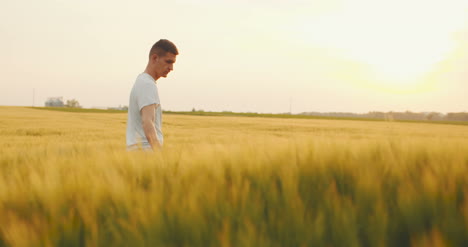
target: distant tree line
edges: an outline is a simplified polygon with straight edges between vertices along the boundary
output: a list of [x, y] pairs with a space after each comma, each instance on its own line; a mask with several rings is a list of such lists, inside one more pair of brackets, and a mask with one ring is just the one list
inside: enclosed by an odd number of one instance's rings
[[316, 116], [337, 117], [341, 117], [364, 118], [371, 119], [394, 120], [405, 120], [428, 121], [468, 121], [468, 112], [464, 112], [452, 113], [443, 114], [438, 112], [413, 112], [409, 111], [401, 112], [392, 112], [394, 111], [387, 112], [383, 112], [374, 111], [370, 112], [361, 114], [357, 113], [335, 112], [329, 112], [325, 113], [317, 112], [305, 112], [300, 114], [305, 115]]
[[79, 103], [76, 99], [70, 99], [72, 100], [67, 100], [65, 106], [66, 107], [77, 108], [81, 108], [80, 104]]
[[124, 111], [128, 111], [128, 106], [124, 105], [122, 105], [124, 106], [120, 105], [117, 107], [109, 107], [106, 109], [111, 110], [117, 110]]
[[65, 104], [63, 98], [64, 97], [49, 97], [45, 103], [45, 106], [48, 107], [64, 107], [77, 108], [81, 108], [80, 104], [79, 104], [78, 100], [74, 99], [67, 100]]
[[[78, 108], [82, 108], [78, 100], [74, 99], [66, 100], [66, 102], [64, 102], [63, 97], [50, 97], [46, 100], [45, 105], [47, 107], [59, 107]], [[106, 109], [111, 110], [117, 110], [126, 111], [128, 110], [128, 106], [124, 106], [120, 105], [117, 107], [109, 107]]]

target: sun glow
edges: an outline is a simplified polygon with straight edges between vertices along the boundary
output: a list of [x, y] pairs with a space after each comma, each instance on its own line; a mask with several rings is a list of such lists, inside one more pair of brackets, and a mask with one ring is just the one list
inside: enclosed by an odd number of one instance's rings
[[453, 35], [463, 23], [463, 15], [456, 11], [464, 12], [463, 8], [457, 10], [453, 4], [416, 1], [389, 1], [385, 3], [378, 1], [354, 1], [352, 5], [344, 6], [339, 11], [314, 18], [303, 16], [298, 18], [294, 30], [305, 42], [336, 51], [346, 59], [359, 63], [367, 69], [372, 78], [368, 78], [368, 86], [388, 91], [402, 93], [410, 93], [428, 90], [431, 86], [426, 77], [437, 64], [445, 59], [454, 48]]

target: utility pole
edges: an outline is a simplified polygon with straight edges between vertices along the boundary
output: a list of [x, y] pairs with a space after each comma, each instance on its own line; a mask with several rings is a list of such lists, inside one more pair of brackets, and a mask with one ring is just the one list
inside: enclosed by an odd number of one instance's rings
[[290, 112], [289, 110], [291, 116], [292, 114], [292, 97], [290, 97], [290, 110], [289, 108]]
[[35, 105], [35, 88], [33, 88], [33, 96], [32, 107], [36, 106]]

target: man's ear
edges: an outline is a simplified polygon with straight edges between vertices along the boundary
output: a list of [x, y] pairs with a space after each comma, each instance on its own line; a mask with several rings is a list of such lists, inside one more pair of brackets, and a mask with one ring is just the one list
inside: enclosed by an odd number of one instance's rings
[[158, 55], [156, 54], [152, 54], [151, 56], [151, 60], [152, 62], [156, 62], [156, 61], [158, 57]]

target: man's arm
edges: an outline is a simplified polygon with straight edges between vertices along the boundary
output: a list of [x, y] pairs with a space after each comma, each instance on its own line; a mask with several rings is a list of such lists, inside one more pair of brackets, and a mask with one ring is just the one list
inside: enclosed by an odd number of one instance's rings
[[155, 111], [159, 104], [152, 104], [144, 107], [140, 110], [142, 121], [142, 126], [146, 137], [148, 141], [152, 148], [153, 149], [157, 148], [161, 148], [160, 142], [158, 141], [154, 124], [155, 120]]

